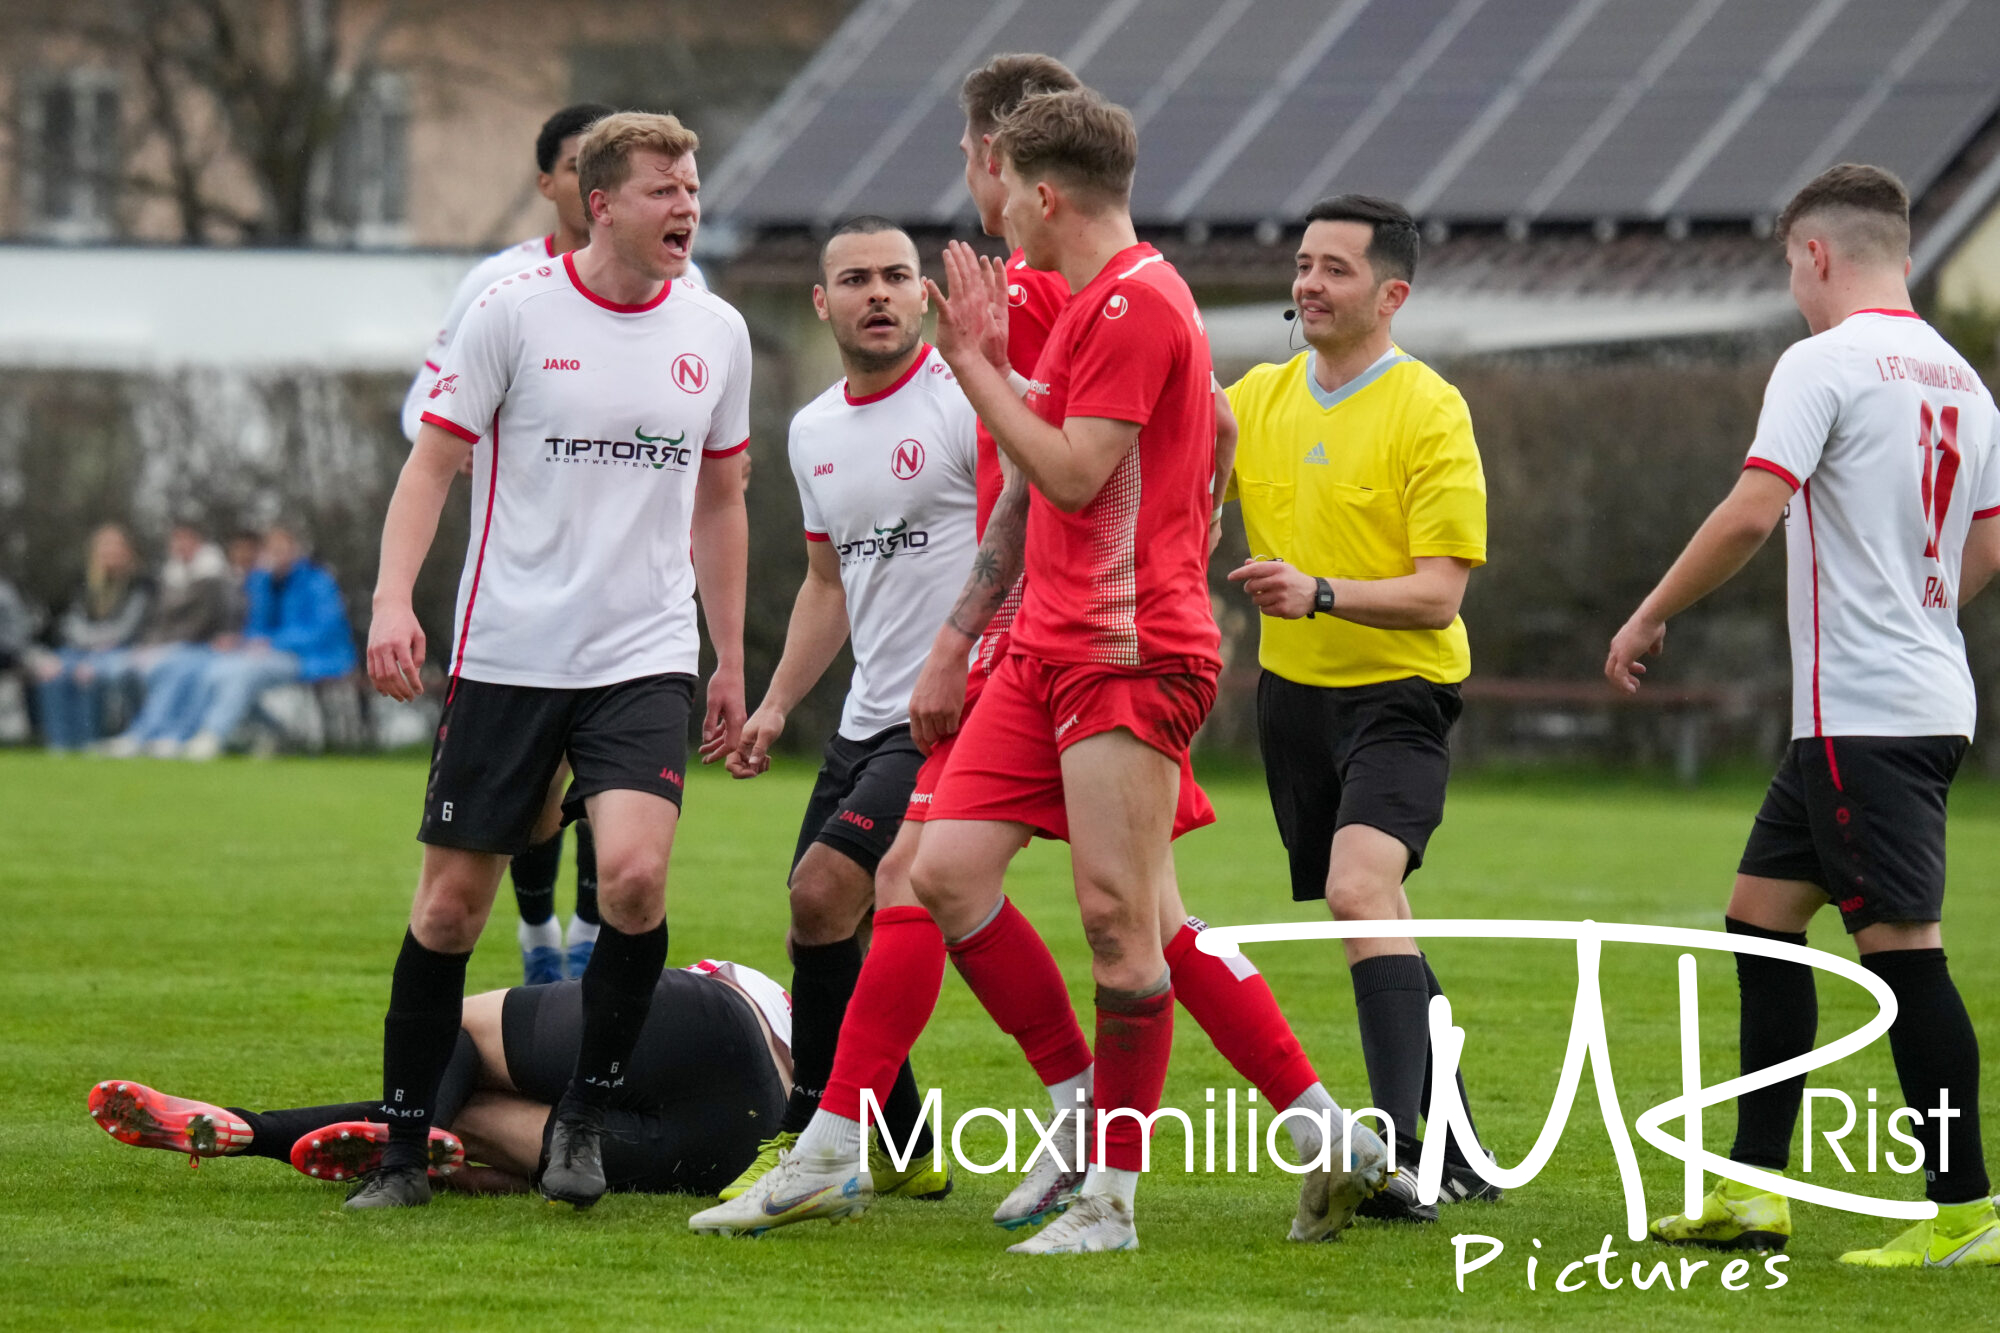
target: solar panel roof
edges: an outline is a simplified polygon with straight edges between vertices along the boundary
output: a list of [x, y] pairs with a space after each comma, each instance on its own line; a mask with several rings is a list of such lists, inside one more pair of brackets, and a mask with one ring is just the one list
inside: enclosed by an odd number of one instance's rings
[[814, 226], [860, 210], [941, 224], [970, 218], [960, 178], [958, 84], [964, 72], [1002, 51], [1047, 50], [1138, 117], [1142, 144], [1133, 211], [1142, 224], [1290, 222], [1322, 195], [1354, 190], [1397, 196], [1421, 216], [1445, 221], [1769, 218], [1810, 175], [1838, 160], [1868, 160], [1893, 169], [1920, 195], [2000, 106], [2000, 3], [1986, 0], [1162, 0], [865, 0], [707, 183], [710, 209], [746, 224]]

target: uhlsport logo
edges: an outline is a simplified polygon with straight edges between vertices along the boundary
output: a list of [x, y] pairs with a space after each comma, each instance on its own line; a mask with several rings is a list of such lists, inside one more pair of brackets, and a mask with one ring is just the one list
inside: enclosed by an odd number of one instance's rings
[[676, 357], [672, 364], [671, 373], [674, 384], [683, 391], [692, 394], [699, 394], [705, 389], [708, 379], [708, 368], [700, 356], [690, 353], [685, 353]]
[[1108, 300], [1104, 310], [1105, 318], [1114, 320], [1123, 317], [1129, 309], [1129, 299], [1122, 294], [1115, 294]]
[[1020, 307], [1025, 305], [1026, 299], [1026, 292], [1024, 286], [1018, 283], [1010, 283], [1008, 287], [1008, 303], [1010, 307]]
[[836, 549], [843, 564], [853, 561], [888, 559], [903, 553], [924, 550], [928, 544], [928, 532], [924, 530], [911, 530], [906, 519], [900, 519], [889, 526], [873, 526], [873, 536], [839, 544]]
[[636, 440], [619, 440], [573, 437], [545, 437], [549, 461], [684, 471], [693, 465], [694, 448], [686, 444], [686, 430], [670, 435], [651, 435], [641, 427], [635, 430]]
[[891, 464], [892, 473], [897, 479], [906, 481], [915, 478], [922, 470], [926, 457], [923, 444], [915, 439], [904, 439], [896, 445], [892, 455]]

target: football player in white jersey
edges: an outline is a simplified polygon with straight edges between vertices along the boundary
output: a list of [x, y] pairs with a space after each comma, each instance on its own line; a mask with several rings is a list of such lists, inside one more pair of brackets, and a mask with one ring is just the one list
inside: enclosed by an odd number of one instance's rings
[[[536, 189], [553, 206], [555, 229], [498, 251], [470, 269], [457, 287], [439, 330], [407, 390], [401, 416], [403, 434], [414, 444], [429, 394], [454, 333], [475, 300], [494, 291], [503, 280], [587, 245], [591, 231], [575, 169], [578, 147], [589, 126], [615, 110], [603, 103], [578, 103], [557, 111], [542, 124], [535, 143]], [[567, 976], [580, 977], [587, 966], [600, 927], [594, 843], [587, 820], [576, 821], [577, 908], [566, 931], [555, 916], [553, 899], [563, 844], [561, 800], [568, 775], [566, 766], [551, 784], [533, 844], [513, 860], [510, 868], [521, 920], [517, 928], [526, 984], [544, 984]], [[692, 260], [679, 281], [707, 285]]]
[[[747, 1176], [721, 1193], [726, 1201], [743, 1192], [807, 1126], [832, 1071], [837, 1039], [862, 966], [861, 924], [876, 897], [875, 872], [898, 835], [924, 757], [911, 738], [909, 698], [936, 634], [969, 574], [976, 546], [977, 417], [939, 356], [921, 337], [927, 303], [915, 243], [885, 217], [861, 216], [844, 223], [826, 241], [813, 304], [835, 339], [846, 375], [794, 416], [789, 457], [802, 502], [808, 568], [794, 605], [782, 657], [728, 767], [740, 779], [761, 774], [791, 712], [851, 638], [855, 665], [839, 728], [825, 746], [824, 761], [803, 819], [789, 883], [796, 1077], [785, 1115]], [[932, 1170], [927, 1130], [922, 1130], [917, 1155], [901, 1173], [879, 1154], [874, 1168], [877, 1193], [939, 1198], [951, 1188], [948, 1170]], [[906, 1059], [885, 1105], [886, 1127], [901, 1144], [920, 1123], [918, 1090]]]
[[[2000, 415], [1976, 373], [1910, 306], [1908, 198], [1897, 178], [1873, 166], [1839, 165], [1815, 178], [1778, 219], [1795, 299], [1813, 335], [1789, 348], [1773, 371], [1745, 469], [1736, 486], [1611, 643], [1605, 674], [1622, 691], [1639, 689], [1644, 655], [1662, 650], [1666, 622], [1732, 577], [1785, 517], [1793, 687], [1793, 738], [1748, 840], [1726, 916], [1730, 933], [1802, 946], [1814, 913], [1834, 903], [1866, 966], [1894, 992], [1899, 1010], [1888, 1034], [1905, 1104], [1913, 1111], [1928, 1195], [1939, 1211], [1879, 1248], [1845, 1253], [1841, 1262], [1868, 1267], [2000, 1266], [2000, 1227], [1989, 1194], [1979, 1132], [1977, 1039], [1941, 950], [1947, 791], [1975, 728], [1974, 692], [1956, 616], [2000, 568]], [[1812, 1050], [1818, 1006], [1809, 965], [1739, 953], [1742, 1073], [1750, 1075]], [[1656, 1221], [1655, 1239], [1717, 1248], [1782, 1249], [1792, 1229], [1783, 1193], [1724, 1179], [1696, 1215]], [[1776, 1178], [1787, 1166], [1804, 1076], [1740, 1096], [1733, 1161]]]
[[385, 1033], [383, 1116], [393, 1132], [382, 1162], [348, 1206], [405, 1206], [429, 1200], [421, 1153], [438, 1079], [452, 1048], [465, 970], [507, 859], [528, 846], [549, 781], [566, 756], [574, 774], [564, 806], [570, 819], [588, 813], [597, 834], [603, 928], [583, 980], [583, 1030], [575, 1076], [558, 1108], [540, 1188], [547, 1197], [586, 1207], [604, 1192], [600, 1134], [665, 958], [664, 881], [678, 815], [698, 650], [695, 589], [718, 660], [707, 690], [702, 753], [711, 760], [734, 748], [743, 721], [742, 626], [746, 569], [750, 343], [742, 316], [709, 292], [681, 283], [699, 220], [696, 136], [672, 117], [623, 112], [594, 124], [578, 151], [579, 184], [590, 204], [592, 244], [510, 280], [474, 303], [451, 345], [386, 517], [368, 656], [375, 688], [397, 699], [414, 698], [426, 646], [409, 595], [455, 473], [473, 448], [473, 520], [455, 622], [450, 686], [436, 740], [419, 839], [427, 845], [416, 900], [396, 969]]

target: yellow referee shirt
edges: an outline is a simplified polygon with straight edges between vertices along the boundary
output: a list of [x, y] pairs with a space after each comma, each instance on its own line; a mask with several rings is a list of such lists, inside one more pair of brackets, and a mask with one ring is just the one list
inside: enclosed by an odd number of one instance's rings
[[[1425, 364], [1394, 348], [1366, 372], [1329, 394], [1314, 379], [1314, 353], [1304, 352], [1283, 365], [1258, 365], [1226, 391], [1240, 430], [1228, 494], [1239, 499], [1252, 555], [1275, 556], [1314, 576], [1365, 581], [1413, 574], [1417, 557], [1455, 557], [1484, 564], [1486, 540], [1485, 483], [1467, 409], [1458, 391]], [[1461, 682], [1470, 672], [1469, 643], [1461, 618], [1443, 630], [1371, 628], [1323, 614], [1311, 619], [1262, 618], [1259, 660], [1262, 667], [1293, 682], [1324, 687], [1350, 687], [1415, 676], [1442, 684]]]

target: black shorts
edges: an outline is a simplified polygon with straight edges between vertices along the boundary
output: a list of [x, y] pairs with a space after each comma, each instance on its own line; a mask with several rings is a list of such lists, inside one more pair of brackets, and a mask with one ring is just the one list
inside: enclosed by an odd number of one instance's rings
[[680, 805], [684, 785], [694, 677], [670, 673], [576, 690], [504, 685], [459, 679], [445, 705], [435, 740], [419, 840], [428, 844], [513, 856], [527, 849], [550, 783], [565, 756], [574, 774], [563, 803], [565, 820], [583, 818], [585, 798], [610, 790], [635, 790], [659, 795]]
[[1257, 704], [1259, 738], [1273, 810], [1289, 859], [1294, 901], [1324, 899], [1332, 839], [1337, 829], [1353, 823], [1375, 828], [1401, 841], [1410, 853], [1404, 876], [1421, 866], [1428, 839], [1442, 821], [1450, 759], [1448, 737], [1462, 707], [1458, 688], [1414, 677], [1355, 687], [1334, 688], [1302, 685], [1265, 670], [1259, 681]]
[[[625, 1084], [615, 1091], [605, 1119], [604, 1164], [609, 1189], [625, 1192], [715, 1194], [755, 1158], [760, 1142], [775, 1133], [787, 1095], [751, 1001], [719, 980], [695, 972], [664, 971], [631, 1057]], [[502, 1038], [508, 1070], [517, 1089], [532, 1100], [553, 1106], [568, 1086], [579, 1051], [582, 1027], [581, 981], [509, 989], [502, 1004]]]
[[1747, 876], [1807, 882], [1822, 888], [1839, 909], [1850, 934], [1878, 922], [1923, 923], [1941, 921], [1946, 865], [1946, 810], [1948, 789], [1970, 744], [1964, 737], [1940, 736], [1907, 738], [1842, 736], [1792, 740], [1757, 816], [1738, 870]]
[[794, 868], [816, 841], [844, 854], [872, 875], [898, 834], [924, 757], [911, 738], [909, 725], [898, 725], [859, 742], [835, 734], [824, 748], [824, 760], [803, 818], [793, 860]]

